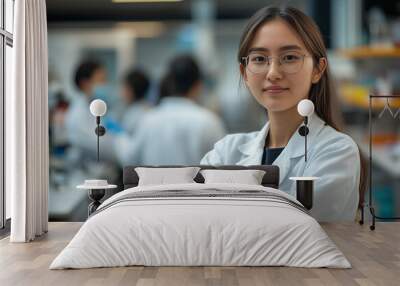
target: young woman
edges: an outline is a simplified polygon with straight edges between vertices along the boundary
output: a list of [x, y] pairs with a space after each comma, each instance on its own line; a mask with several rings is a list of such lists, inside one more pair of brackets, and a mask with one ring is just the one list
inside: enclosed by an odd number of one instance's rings
[[[214, 145], [214, 149], [207, 153], [200, 164], [221, 165], [233, 164], [242, 165], [272, 164], [280, 167], [280, 189], [295, 196], [295, 183], [288, 178], [292, 176], [315, 176], [320, 178], [314, 182], [314, 202], [311, 214], [319, 221], [355, 220], [359, 198], [360, 174], [360, 156], [358, 147], [350, 137], [339, 131], [332, 118], [331, 104], [333, 95], [326, 51], [320, 31], [312, 19], [297, 9], [289, 7], [285, 8], [267, 7], [258, 11], [249, 21], [242, 35], [237, 58], [241, 75], [249, 91], [267, 111], [269, 119], [263, 129], [257, 132], [228, 135]], [[308, 151], [307, 163], [304, 157], [304, 138], [297, 132], [304, 119], [297, 113], [297, 104], [303, 99], [310, 99], [315, 104], [315, 113], [309, 118]]]

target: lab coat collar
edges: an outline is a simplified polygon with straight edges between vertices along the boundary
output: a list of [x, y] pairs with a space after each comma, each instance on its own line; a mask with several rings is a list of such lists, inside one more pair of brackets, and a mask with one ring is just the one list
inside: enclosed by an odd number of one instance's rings
[[[280, 170], [280, 184], [284, 180], [290, 168], [290, 159], [304, 156], [304, 137], [297, 132], [301, 125], [300, 125], [292, 136], [284, 150], [272, 164], [279, 166]], [[244, 144], [238, 147], [240, 152], [242, 152], [245, 156], [238, 163], [238, 165], [257, 165], [263, 163], [261, 162], [265, 140], [269, 130], [269, 122], [264, 126], [260, 131], [255, 138]], [[312, 147], [317, 135], [326, 123], [314, 113], [309, 119], [309, 133], [307, 137], [308, 143], [308, 152]]]
[[265, 140], [269, 130], [269, 120], [265, 125], [258, 133], [255, 138], [252, 139], [246, 143], [238, 147], [239, 151], [243, 153], [245, 155], [250, 155], [250, 156], [257, 152], [261, 151], [262, 153], [264, 146]]
[[[298, 129], [303, 125], [301, 124], [293, 135], [289, 141], [287, 146], [284, 148], [289, 150], [290, 158], [294, 158], [302, 156], [305, 156], [304, 147], [305, 142], [305, 138], [299, 134]], [[309, 133], [307, 136], [307, 146], [309, 151], [314, 145], [315, 139], [322, 129], [324, 127], [325, 123], [319, 116], [314, 113], [309, 119], [309, 125], [308, 123]]]
[[[262, 129], [258, 133], [255, 138], [252, 139], [246, 143], [238, 147], [241, 152], [246, 155], [250, 155], [260, 150], [263, 151], [265, 140], [269, 131], [270, 122], [268, 121]], [[290, 149], [290, 158], [294, 158], [300, 156], [304, 156], [304, 148], [299, 148], [299, 145], [304, 147], [304, 137], [299, 134], [298, 131], [302, 124], [297, 128], [297, 129], [290, 139], [285, 149]], [[312, 143], [316, 136], [324, 125], [326, 123], [315, 114], [313, 114], [309, 119], [309, 123], [308, 125], [309, 129], [309, 133], [307, 139], [310, 147]]]

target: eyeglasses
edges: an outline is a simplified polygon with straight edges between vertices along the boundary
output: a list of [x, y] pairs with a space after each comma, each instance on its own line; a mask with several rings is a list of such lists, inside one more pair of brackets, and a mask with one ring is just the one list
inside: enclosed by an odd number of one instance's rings
[[[269, 70], [272, 63], [272, 59], [276, 57], [267, 56], [259, 53], [252, 53], [246, 57], [242, 57], [242, 62], [251, 73], [258, 74], [267, 73]], [[298, 52], [292, 51], [283, 54], [278, 57], [279, 62], [282, 72], [289, 74], [294, 74], [301, 70], [304, 62], [304, 59], [307, 55]]]

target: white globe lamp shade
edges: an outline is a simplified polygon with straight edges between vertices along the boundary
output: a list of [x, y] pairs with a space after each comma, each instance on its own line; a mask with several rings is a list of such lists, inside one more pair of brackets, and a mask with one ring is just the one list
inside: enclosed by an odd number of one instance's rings
[[90, 111], [92, 115], [97, 117], [98, 116], [102, 116], [106, 113], [107, 109], [107, 105], [106, 104], [103, 100], [98, 99], [94, 99], [90, 104]]
[[314, 112], [314, 105], [312, 101], [308, 99], [302, 99], [298, 104], [297, 109], [299, 114], [304, 117], [308, 117], [312, 115]]

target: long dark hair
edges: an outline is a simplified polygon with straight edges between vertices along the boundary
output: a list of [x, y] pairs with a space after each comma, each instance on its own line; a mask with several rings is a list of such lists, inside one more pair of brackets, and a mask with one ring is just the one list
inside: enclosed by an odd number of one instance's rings
[[[269, 6], [258, 10], [249, 20], [242, 34], [240, 41], [237, 59], [240, 64], [245, 65], [242, 59], [247, 56], [253, 39], [256, 33], [261, 26], [267, 22], [277, 19], [285, 21], [302, 39], [307, 50], [312, 55], [314, 66], [318, 69], [318, 63], [321, 58], [327, 59], [327, 53], [323, 38], [319, 29], [315, 22], [308, 16], [298, 9], [291, 7], [275, 7]], [[326, 123], [338, 131], [344, 132], [338, 123], [338, 119], [333, 114], [332, 107], [335, 102], [336, 94], [333, 87], [333, 83], [328, 65], [319, 81], [311, 86], [308, 98], [315, 104], [315, 111], [319, 117], [323, 119]], [[362, 207], [364, 200], [364, 196], [366, 185], [366, 161], [360, 151], [360, 160], [361, 168], [359, 194], [359, 207]]]

